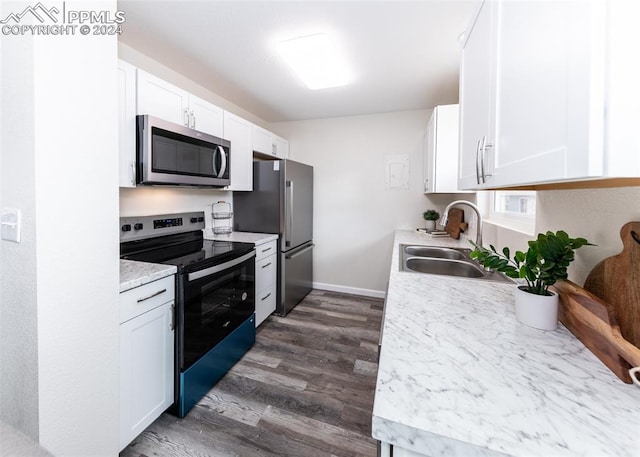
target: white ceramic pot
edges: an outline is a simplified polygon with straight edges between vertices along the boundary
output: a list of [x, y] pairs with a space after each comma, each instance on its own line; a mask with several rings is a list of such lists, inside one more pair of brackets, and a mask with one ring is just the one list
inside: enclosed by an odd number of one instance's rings
[[425, 226], [426, 230], [435, 230], [436, 226], [436, 221], [434, 220], [425, 220]]
[[556, 330], [558, 323], [558, 310], [559, 298], [557, 294], [552, 292], [552, 295], [546, 296], [533, 294], [525, 291], [526, 286], [518, 286], [515, 292], [515, 307], [517, 320], [524, 324], [537, 329], [546, 330]]

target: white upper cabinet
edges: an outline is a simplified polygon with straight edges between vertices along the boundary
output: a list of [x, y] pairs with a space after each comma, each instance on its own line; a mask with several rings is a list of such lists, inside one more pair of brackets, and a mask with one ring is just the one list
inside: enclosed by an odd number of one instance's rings
[[252, 131], [252, 143], [253, 151], [262, 154], [270, 156], [279, 159], [284, 159], [289, 157], [289, 142], [285, 139], [263, 128], [253, 124]]
[[145, 114], [157, 117], [178, 124], [188, 126], [190, 122], [189, 115], [189, 96], [188, 92], [148, 73], [142, 70], [138, 69], [138, 78], [137, 108], [138, 114]]
[[215, 105], [195, 96], [180, 88], [148, 73], [138, 69], [138, 83], [137, 110], [138, 114], [147, 114], [206, 133], [216, 136], [221, 138], [223, 131], [223, 110]]
[[492, 4], [484, 1], [466, 34], [461, 56], [460, 98], [461, 102], [460, 111], [459, 189], [472, 189], [478, 187], [480, 183], [479, 172], [480, 141], [488, 136], [491, 129], [492, 109], [492, 82], [491, 77], [492, 57]]
[[454, 193], [461, 192], [458, 188], [458, 169], [459, 105], [444, 105], [435, 107], [428, 123], [424, 147], [424, 193]]
[[289, 157], [289, 142], [285, 139], [276, 135], [273, 135], [272, 144], [272, 154], [280, 159], [285, 159]]
[[617, 16], [607, 9], [615, 10], [612, 3], [593, 1], [567, 2], [495, 2], [486, 0], [480, 7], [466, 35], [462, 53], [461, 82], [461, 136], [459, 186], [466, 189], [502, 187], [607, 177], [638, 176], [640, 161], [624, 143], [616, 143], [611, 133], [638, 121], [638, 109], [630, 110], [628, 106], [612, 112], [612, 90], [620, 92], [617, 76], [611, 70], [619, 67], [621, 57], [628, 60], [630, 56], [617, 56], [612, 44], [630, 46], [624, 39], [614, 44], [606, 35], [618, 30], [625, 15], [619, 6]]
[[118, 60], [118, 88], [119, 132], [119, 154], [120, 160], [119, 187], [135, 187], [136, 183], [135, 169], [136, 163], [136, 68], [126, 62]]
[[252, 147], [253, 151], [264, 154], [272, 155], [272, 134], [265, 129], [254, 124], [252, 127]]
[[189, 95], [189, 106], [191, 121], [191, 128], [207, 133], [220, 138], [223, 136], [223, 126], [224, 110], [208, 102], [193, 95]]
[[230, 159], [231, 166], [230, 171], [231, 183], [228, 189], [235, 191], [251, 191], [253, 183], [253, 165], [252, 142], [252, 123], [233, 114], [225, 111], [224, 114], [224, 131], [223, 138], [231, 142]]

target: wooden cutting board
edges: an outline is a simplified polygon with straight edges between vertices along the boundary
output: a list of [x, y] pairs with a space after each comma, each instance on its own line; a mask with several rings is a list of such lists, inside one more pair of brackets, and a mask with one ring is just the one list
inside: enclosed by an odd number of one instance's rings
[[630, 222], [621, 227], [620, 234], [623, 244], [623, 250], [619, 254], [605, 259], [596, 265], [587, 277], [584, 288], [613, 307], [623, 337], [637, 347], [640, 347], [640, 222]]
[[457, 208], [453, 208], [449, 210], [448, 215], [447, 223], [445, 227], [445, 231], [454, 239], [460, 239], [460, 232], [466, 228], [466, 224], [464, 222], [464, 210]]
[[632, 383], [628, 370], [633, 367], [640, 366], [640, 349], [623, 338], [615, 314], [613, 307], [596, 296], [578, 286], [570, 281], [558, 281], [553, 287], [560, 295], [559, 320], [579, 339], [614, 373], [625, 383]]

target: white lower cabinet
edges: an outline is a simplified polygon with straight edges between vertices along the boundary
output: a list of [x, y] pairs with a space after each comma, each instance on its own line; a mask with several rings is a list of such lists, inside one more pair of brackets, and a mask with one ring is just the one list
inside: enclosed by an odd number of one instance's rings
[[275, 311], [276, 307], [277, 279], [277, 264], [278, 260], [277, 251], [277, 240], [272, 241], [256, 246], [255, 287], [256, 296], [255, 301], [256, 327], [260, 325], [265, 319]]
[[121, 450], [125, 447], [167, 409], [174, 401], [174, 275], [167, 277], [121, 293], [120, 298], [120, 421], [119, 446]]

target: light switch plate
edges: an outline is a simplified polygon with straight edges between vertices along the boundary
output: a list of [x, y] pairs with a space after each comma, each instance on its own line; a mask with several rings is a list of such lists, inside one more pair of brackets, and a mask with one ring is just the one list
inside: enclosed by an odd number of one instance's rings
[[0, 235], [2, 240], [12, 241], [20, 244], [21, 222], [21, 212], [19, 209], [9, 208], [3, 208], [0, 213]]

